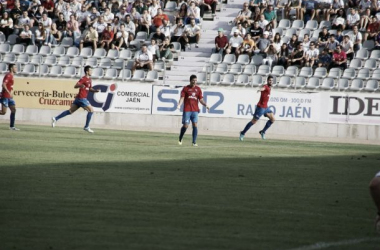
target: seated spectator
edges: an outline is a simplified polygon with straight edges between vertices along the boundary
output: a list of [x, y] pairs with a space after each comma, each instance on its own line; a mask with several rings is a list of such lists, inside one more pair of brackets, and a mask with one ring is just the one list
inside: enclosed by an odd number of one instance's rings
[[370, 8], [367, 8], [364, 13], [361, 14], [360, 22], [359, 26], [359, 30], [363, 32], [365, 32], [369, 23], [371, 22], [370, 15], [371, 17], [371, 12]]
[[360, 1], [361, 0], [349, 0], [347, 1], [348, 7], [352, 8], [356, 8], [358, 5]]
[[353, 26], [358, 25], [360, 20], [360, 16], [359, 15], [353, 7], [350, 11], [351, 12], [347, 15], [346, 24], [346, 29], [353, 29]]
[[341, 49], [345, 52], [348, 59], [352, 60], [354, 56], [353, 42], [351, 41], [349, 36], [347, 35], [345, 35], [343, 40], [340, 45], [341, 45]]
[[[58, 17], [59, 13], [63, 13], [65, 6], [66, 3], [62, 0], [58, 0], [55, 4], [55, 17]], [[29, 7], [29, 11], [34, 8], [37, 8], [38, 7], [38, 3], [37, 0], [33, 0]]]
[[290, 7], [291, 11], [293, 8], [296, 12], [296, 19], [301, 20], [302, 20], [301, 16], [302, 8], [302, 0], [290, 0]]
[[[273, 5], [268, 5], [267, 9], [263, 12], [264, 18], [265, 16], [265, 20], [267, 20], [269, 24], [271, 24], [273, 28], [276, 28], [277, 26], [277, 15], [275, 10], [274, 9]], [[308, 1], [312, 1], [314, 0], [310, 0]]]
[[269, 23], [270, 22], [266, 20], [264, 15], [262, 13], [260, 16], [260, 20], [258, 22], [260, 27], [265, 31], [267, 26]]
[[335, 35], [331, 34], [333, 35], [330, 35], [328, 42], [326, 45], [326, 48], [330, 51], [328, 52], [332, 55], [336, 49], [337, 46], [339, 46], [339, 42], [335, 40]]
[[9, 16], [8, 12], [4, 12], [2, 17], [0, 21], [0, 31], [4, 34], [6, 39], [7, 39], [9, 35], [13, 33], [13, 21]]
[[296, 50], [289, 56], [288, 65], [291, 66], [296, 66], [301, 67], [304, 65], [305, 53], [303, 49], [302, 44], [299, 43]]
[[148, 8], [145, 3], [146, 2], [143, 2], [139, 0], [135, 0], [133, 4], [133, 7], [136, 8], [137, 12], [141, 14], [142, 15], [146, 9], [146, 12], [147, 10], [149, 15], [150, 15], [148, 9]]
[[41, 22], [42, 17], [44, 13], [46, 13], [43, 6], [39, 5], [38, 8], [38, 10], [34, 13], [33, 17], [34, 21], [34, 25], [36, 25]]
[[374, 50], [380, 50], [380, 32], [379, 32], [376, 37], [375, 40], [375, 46]]
[[286, 43], [283, 43], [280, 50], [279, 49], [278, 60], [278, 65], [282, 65], [283, 67], [287, 67], [288, 63], [288, 59], [290, 54], [288, 47]]
[[43, 25], [45, 30], [49, 32], [51, 28], [52, 23], [52, 19], [49, 17], [48, 17], [47, 13], [44, 13], [42, 17], [41, 22]]
[[304, 50], [304, 51], [308, 51], [309, 50], [311, 41], [310, 42], [309, 35], [307, 34], [305, 34], [303, 39], [302, 43]]
[[361, 17], [362, 16], [364, 15], [369, 17], [371, 15], [370, 11], [371, 5], [371, 0], [361, 0], [359, 3], [358, 8], [359, 6], [358, 13]]
[[239, 35], [239, 31], [237, 29], [233, 34], [229, 41], [229, 45], [226, 51], [226, 54], [230, 54], [235, 53], [236, 55], [236, 52], [239, 48], [243, 42], [243, 38]]
[[98, 20], [93, 24], [93, 27], [97, 30], [98, 34], [102, 34], [105, 29], [106, 29], [107, 25], [104, 20], [104, 17], [103, 16], [99, 16]]
[[97, 22], [98, 18], [100, 15], [101, 14], [97, 11], [96, 7], [92, 7], [91, 10], [91, 11], [87, 16], [87, 26], [89, 27], [93, 25], [93, 24]]
[[368, 26], [365, 34], [364, 35], [364, 41], [369, 40], [375, 40], [376, 37], [380, 30], [380, 23], [378, 21], [376, 16], [373, 16], [371, 20], [372, 20], [370, 24]]
[[140, 31], [144, 31], [148, 33], [149, 35], [150, 31], [150, 27], [152, 26], [152, 19], [147, 9], [145, 9], [142, 14], [140, 20]]
[[171, 26], [169, 22], [170, 21], [168, 21], [165, 19], [162, 20], [162, 25], [159, 27], [161, 31], [165, 36], [166, 37], [172, 38], [171, 37]]
[[279, 52], [281, 49], [281, 37], [279, 33], [276, 33], [273, 39], [273, 44], [277, 52]]
[[338, 45], [333, 55], [332, 62], [329, 67], [328, 70], [329, 70], [332, 68], [340, 68], [343, 70], [345, 70], [347, 67], [347, 57], [345, 52], [341, 50], [341, 46], [339, 45]]
[[251, 19], [252, 12], [250, 11], [248, 2], [246, 2], [243, 4], [243, 8], [240, 12], [239, 10], [237, 17], [234, 20], [235, 25], [237, 25], [239, 23], [246, 22], [244, 21], [248, 22], [249, 25], [251, 22], [250, 17]]
[[212, 16], [215, 16], [216, 7], [218, 3], [218, 1], [216, 0], [201, 0], [200, 3], [200, 17], [203, 18], [205, 11], [210, 11], [212, 12]]
[[318, 61], [318, 67], [322, 67], [329, 68], [329, 67], [331, 63], [332, 59], [329, 53], [328, 54], [328, 49], [326, 48], [321, 52], [323, 53], [319, 54]]
[[119, 18], [119, 20], [124, 20], [129, 13], [125, 10], [127, 10], [127, 8], [122, 6], [120, 7], [120, 11], [117, 12], [115, 16]]
[[292, 37], [289, 42], [288, 47], [290, 53], [291, 53], [296, 50], [299, 42], [298, 41], [298, 36], [295, 34], [293, 34]]
[[119, 50], [122, 48], [127, 48], [128, 46], [128, 39], [129, 35], [127, 31], [125, 29], [125, 25], [123, 24], [120, 25], [120, 30], [118, 30], [111, 45], [112, 49], [115, 49]]
[[136, 53], [134, 63], [131, 70], [132, 74], [133, 75], [136, 69], [144, 69], [153, 70], [153, 57], [152, 53], [148, 51], [146, 43], [141, 46], [141, 50]]
[[52, 0], [45, 0], [42, 5], [43, 5], [46, 12], [49, 18], [53, 18], [55, 17], [54, 12], [54, 1]]
[[252, 39], [254, 39], [256, 42], [263, 34], [264, 30], [259, 26], [259, 22], [257, 21], [255, 21], [252, 28], [252, 25], [250, 31], [250, 32]]
[[107, 7], [105, 10], [104, 16], [104, 20], [107, 24], [111, 24], [112, 23], [114, 19], [114, 15], [111, 11], [110, 8]]
[[163, 40], [164, 42], [165, 37], [166, 36], [162, 33], [160, 28], [157, 28], [156, 31], [152, 37], [153, 38], [157, 41], [157, 44], [162, 44]]
[[175, 17], [178, 18], [182, 19], [185, 23], [185, 21], [187, 17], [187, 5], [188, 4], [184, 3], [182, 4], [181, 4], [177, 14]]
[[362, 34], [359, 32], [358, 27], [356, 24], [354, 27], [353, 25], [353, 32], [350, 36], [350, 40], [353, 42], [354, 46], [354, 52], [356, 52], [361, 49], [362, 45]]
[[330, 35], [327, 31], [327, 28], [325, 27], [324, 26], [322, 30], [319, 34], [318, 41], [318, 46], [324, 48], [327, 44], [329, 40]]
[[152, 53], [153, 57], [153, 58], [154, 63], [157, 59], [157, 54], [156, 54], [159, 49], [159, 47], [157, 43], [157, 40], [154, 38], [151, 39], [151, 44], [147, 47], [148, 51]]
[[23, 11], [22, 15], [20, 16], [18, 20], [18, 25], [20, 26], [20, 30], [25, 25], [30, 25], [28, 26], [33, 27], [33, 23], [34, 21], [29, 18], [28, 13], [27, 11]]
[[239, 48], [236, 52], [237, 57], [240, 54], [248, 54], [250, 58], [253, 54], [255, 49], [256, 49], [256, 45], [254, 40], [252, 38], [250, 34], [248, 32], [245, 37], [243, 41], [243, 42]]
[[66, 36], [66, 31], [67, 23], [65, 19], [64, 21], [64, 17], [63, 13], [59, 13], [58, 18], [55, 22], [57, 29], [58, 30], [62, 33], [63, 36]]
[[112, 29], [112, 25], [110, 24], [108, 24], [106, 29], [104, 29], [103, 33], [102, 31], [102, 35], [100, 41], [100, 47], [105, 49], [107, 51], [111, 48], [111, 44], [114, 38], [114, 33]]
[[[181, 37], [184, 31], [185, 27], [185, 25], [183, 23], [183, 19], [181, 18], [177, 18], [176, 20], [176, 24], [171, 27], [171, 42], [178, 42], [180, 37]], [[181, 47], [181, 50], [185, 50], [185, 48], [183, 47]]]
[[291, 8], [290, 8], [292, 1], [288, 0], [281, 0], [277, 1], [277, 9], [283, 10], [284, 14], [284, 16], [286, 19], [290, 19], [290, 15], [289, 15]]
[[100, 14], [100, 15], [104, 15], [106, 11], [107, 7], [107, 3], [104, 1], [103, 0], [100, 4], [100, 6], [98, 6], [98, 10]]
[[77, 21], [76, 20], [74, 15], [71, 15], [69, 20], [66, 25], [66, 36], [71, 37], [73, 38], [74, 42], [78, 42], [76, 41], [79, 40], [81, 33], [79, 29], [79, 26]]
[[92, 26], [91, 25], [87, 33], [84, 38], [80, 41], [80, 45], [79, 47], [81, 51], [83, 47], [92, 47], [92, 48], [94, 51], [97, 47], [97, 45], [99, 37], [98, 33], [94, 27]]
[[168, 60], [172, 60], [173, 58], [172, 49], [174, 49], [174, 47], [171, 43], [170, 45], [170, 38], [168, 37], [166, 37], [161, 45], [159, 45], [159, 49], [156, 51], [157, 59], [160, 60], [164, 60], [162, 59]]
[[305, 53], [305, 66], [309, 67], [313, 67], [318, 60], [319, 56], [319, 49], [317, 48], [316, 47], [314, 42], [311, 42], [310, 44], [310, 48]]
[[273, 43], [271, 43], [266, 49], [264, 52], [266, 53], [266, 58], [263, 59], [263, 63], [265, 66], [268, 62], [268, 64], [271, 70], [272, 68], [272, 66], [277, 64], [278, 61], [277, 52], [273, 45]]
[[32, 37], [32, 33], [29, 25], [24, 25], [24, 28], [20, 33], [16, 40], [17, 44], [25, 44], [26, 46], [31, 45], [33, 44]]
[[164, 19], [169, 22], [170, 22], [169, 17], [165, 14], [163, 13], [161, 8], [159, 8], [157, 12], [157, 15], [153, 18], [152, 23], [152, 25], [150, 29], [151, 33], [157, 31], [155, 30], [161, 26], [162, 26], [163, 22], [162, 20]]
[[131, 19], [130, 15], [126, 15], [125, 22], [125, 29], [129, 34], [129, 41], [133, 41], [136, 33], [136, 27], [134, 23]]
[[223, 55], [225, 51], [228, 47], [229, 45], [227, 36], [224, 35], [224, 31], [223, 28], [219, 28], [218, 31], [218, 35], [215, 39], [215, 47], [213, 53], [219, 53]]
[[119, 9], [119, 2], [117, 1], [112, 1], [111, 6], [111, 13], [112, 13], [116, 16], [119, 12], [120, 14]]
[[159, 1], [155, 0], [149, 1], [149, 0], [147, 2], [147, 4], [150, 2], [151, 2], [150, 7], [149, 5], [148, 10], [153, 19], [154, 19], [154, 18], [158, 13], [158, 9], [161, 9], [161, 5], [160, 7]]
[[339, 29], [344, 30], [346, 25], [346, 15], [344, 9], [339, 9], [335, 17], [332, 21], [332, 29]]
[[185, 22], [186, 24], [190, 24], [190, 20], [193, 19], [194, 19], [196, 24], [200, 23], [200, 10], [198, 6], [197, 8], [195, 1], [193, 0], [191, 0], [187, 10], [187, 16]]
[[15, 1], [15, 7], [11, 9], [10, 13], [10, 17], [14, 20], [15, 20], [19, 19], [22, 14], [22, 12], [23, 12], [21, 8], [20, 3], [19, 1]]
[[[330, 20], [330, 16], [335, 15], [343, 14], [344, 15], [343, 17], [345, 21], [346, 17], [346, 14], [344, 9], [345, 5], [343, 1], [339, 0], [333, 0], [333, 2], [330, 8], [326, 13], [326, 15], [325, 20], [329, 21]], [[344, 12], [339, 12], [342, 10]]]
[[[28, 0], [20, 0], [20, 7], [22, 11], [28, 11], [30, 5], [30, 1]], [[1, 9], [5, 7], [1, 4], [0, 8], [0, 12], [2, 15], [2, 13]]]
[[141, 16], [140, 13], [137, 12], [136, 8], [132, 8], [130, 13], [131, 19], [135, 24], [136, 30], [140, 30], [140, 26], [139, 28]]
[[196, 19], [191, 19], [190, 24], [186, 25], [183, 34], [179, 40], [181, 44], [181, 46], [185, 47], [185, 46], [190, 49], [190, 43], [195, 43], [195, 47], [198, 48], [198, 43], [200, 39], [200, 27], [196, 25], [195, 20]]
[[266, 52], [265, 52], [271, 43], [272, 42], [268, 39], [269, 35], [269, 32], [265, 31], [263, 34], [263, 37], [258, 40], [256, 44], [257, 49], [261, 51], [260, 52], [265, 58], [266, 56]]
[[35, 32], [35, 45], [37, 45], [39, 49], [40, 49], [43, 44], [44, 46], [45, 40], [46, 42], [47, 35], [42, 23], [39, 23], [38, 26], [37, 30]]
[[319, 0], [318, 3], [317, 5], [316, 3], [316, 19], [321, 22], [320, 17], [324, 18], [327, 14], [331, 7], [331, 0]]
[[[51, 27], [50, 34], [51, 35], [50, 39], [51, 39], [50, 43], [56, 45], [54, 44], [59, 44], [61, 42], [62, 34], [57, 28], [56, 23], [53, 23]], [[49, 44], [49, 41], [48, 42]]]
[[340, 44], [343, 40], [343, 34], [341, 29], [339, 29], [338, 28], [337, 33], [335, 37], [335, 41], [336, 39]]
[[258, 22], [260, 19], [261, 11], [259, 7], [257, 6], [253, 8], [254, 9], [250, 11], [252, 11], [251, 22], [251, 26], [254, 22]]
[[246, 29], [244, 28], [243, 27], [241, 23], [238, 23], [237, 26], [233, 27], [231, 31], [232, 35], [236, 30], [239, 31], [239, 35], [243, 38], [245, 37], [246, 33]]

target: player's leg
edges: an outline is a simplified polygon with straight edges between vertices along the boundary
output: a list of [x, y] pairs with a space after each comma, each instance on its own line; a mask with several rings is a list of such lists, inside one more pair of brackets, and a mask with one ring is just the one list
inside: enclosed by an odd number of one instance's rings
[[[15, 127], [15, 123], [16, 107], [14, 101], [11, 99], [10, 98], [9, 108], [11, 112], [10, 117], [10, 129], [13, 130], [19, 130], [19, 129]], [[11, 102], [12, 100], [12, 104]]]
[[2, 107], [2, 109], [0, 111], [0, 115], [5, 115], [7, 112], [8, 104], [8, 100], [9, 99], [4, 98], [0, 99], [0, 100]]
[[182, 140], [185, 133], [188, 127], [190, 122], [190, 118], [191, 112], [183, 112], [182, 121], [183, 126], [182, 126], [180, 131], [179, 140], [178, 144], [181, 145], [182, 145]]
[[70, 109], [63, 112], [57, 116], [56, 117], [52, 117], [52, 127], [55, 127], [57, 121], [62, 118], [68, 115], [70, 115], [75, 112], [75, 111], [79, 109], [78, 103], [77, 105], [76, 103], [76, 99], [71, 105]]
[[198, 112], [191, 112], [191, 116], [190, 118], [192, 122], [193, 132], [192, 130], [192, 134], [193, 142], [192, 140], [193, 146], [198, 146], [196, 142], [198, 133], [197, 123], [198, 121]]
[[238, 138], [242, 141], [244, 140], [244, 136], [249, 129], [259, 120], [263, 113], [264, 109], [259, 107], [256, 107], [255, 114], [254, 112], [253, 119], [249, 122], [248, 122], [244, 129], [240, 133], [240, 137]]
[[92, 117], [93, 115], [93, 108], [86, 99], [85, 101], [89, 104], [83, 107], [88, 113], [87, 112], [86, 123], [84, 129], [86, 131], [90, 133], [93, 133], [94, 131], [90, 129], [89, 125]]
[[375, 204], [377, 208], [377, 214], [375, 222], [376, 229], [380, 234], [380, 171], [371, 181], [369, 186], [370, 190], [370, 193]]
[[264, 138], [265, 140], [265, 134], [266, 132], [269, 128], [274, 122], [275, 120], [273, 112], [268, 108], [267, 108], [265, 112], [265, 116], [269, 118], [269, 119], [263, 129], [259, 132], [263, 140]]

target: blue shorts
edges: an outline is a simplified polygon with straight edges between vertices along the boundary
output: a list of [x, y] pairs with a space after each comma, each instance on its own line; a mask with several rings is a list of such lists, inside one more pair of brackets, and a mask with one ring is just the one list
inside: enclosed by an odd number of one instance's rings
[[255, 120], [259, 120], [262, 115], [267, 116], [265, 115], [269, 113], [273, 113], [273, 111], [269, 108], [262, 108], [258, 106], [257, 105], [255, 112], [253, 116]]
[[75, 105], [82, 108], [89, 106], [90, 106], [90, 105], [89, 101], [85, 98], [81, 99], [75, 99], [73, 103]]
[[15, 101], [11, 98], [1, 98], [0, 101], [3, 106], [7, 107], [11, 106], [15, 106], [16, 105]]
[[198, 121], [198, 112], [183, 112], [182, 123], [182, 124], [186, 125], [184, 124], [189, 124], [191, 120], [192, 123], [197, 123]]

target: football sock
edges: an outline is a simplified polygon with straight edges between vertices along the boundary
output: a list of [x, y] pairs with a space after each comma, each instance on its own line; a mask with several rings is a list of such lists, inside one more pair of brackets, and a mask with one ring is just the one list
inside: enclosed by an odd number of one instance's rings
[[241, 134], [245, 135], [245, 134], [253, 125], [253, 124], [250, 120], [250, 123], [249, 121], [242, 132], [241, 130]]
[[187, 129], [186, 127], [182, 127], [180, 131], [179, 141], [182, 141], [182, 139]]
[[193, 136], [193, 142], [195, 145], [196, 141], [198, 132], [198, 128], [197, 127], [193, 127], [192, 138]]
[[266, 131], [273, 123], [271, 120], [268, 120], [263, 130], [262, 131], [264, 134]]
[[15, 112], [11, 112], [10, 117], [10, 127], [14, 127], [15, 121]]
[[88, 112], [86, 121], [85, 128], [89, 127], [89, 124], [91, 120], [93, 113], [94, 112]]
[[71, 114], [69, 110], [67, 110], [61, 113], [61, 114], [56, 117], [55, 118], [56, 122], [57, 121], [62, 118], [66, 116]]

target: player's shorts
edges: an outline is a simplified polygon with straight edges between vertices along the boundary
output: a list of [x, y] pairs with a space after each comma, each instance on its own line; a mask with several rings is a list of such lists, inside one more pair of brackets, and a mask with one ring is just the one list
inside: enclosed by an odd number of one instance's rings
[[253, 116], [255, 120], [259, 120], [262, 115], [267, 116], [265, 115], [269, 113], [273, 113], [273, 111], [269, 108], [262, 108], [258, 106], [257, 105], [255, 112]]
[[81, 98], [83, 99], [75, 99], [73, 103], [75, 105], [82, 108], [89, 106], [90, 106], [90, 105], [89, 101], [85, 98]]
[[376, 177], [380, 177], [380, 172], [379, 172], [374, 176]]
[[197, 123], [198, 121], [198, 112], [183, 112], [182, 123], [183, 125], [191, 123], [189, 122], [191, 121], [193, 123]]
[[1, 98], [0, 101], [1, 104], [6, 107], [13, 106], [17, 105], [16, 104], [15, 101], [11, 98]]

